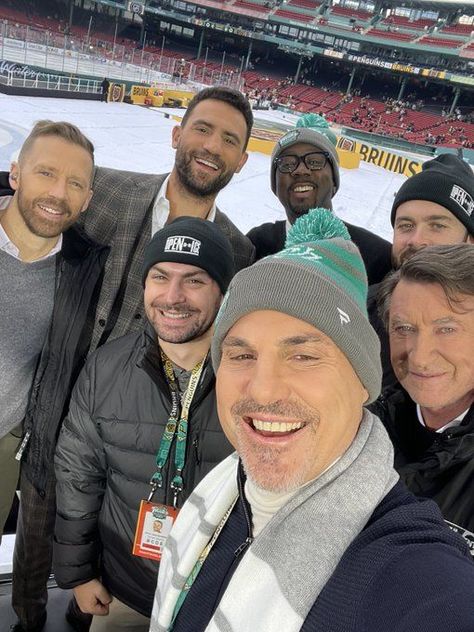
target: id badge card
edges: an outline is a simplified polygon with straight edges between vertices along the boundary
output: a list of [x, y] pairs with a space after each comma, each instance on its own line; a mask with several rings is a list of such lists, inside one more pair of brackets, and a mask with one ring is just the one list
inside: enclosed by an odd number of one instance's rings
[[142, 500], [140, 506], [133, 548], [133, 554], [142, 557], [159, 561], [161, 558], [163, 549], [167, 539], [179, 511], [173, 507]]

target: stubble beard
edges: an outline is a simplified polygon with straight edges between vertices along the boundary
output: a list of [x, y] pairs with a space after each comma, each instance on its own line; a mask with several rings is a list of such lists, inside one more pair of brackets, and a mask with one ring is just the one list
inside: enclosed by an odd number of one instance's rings
[[[175, 164], [176, 172], [181, 185], [192, 195], [196, 197], [213, 198], [229, 183], [234, 174], [225, 170], [218, 174], [214, 178], [207, 181], [201, 181], [193, 175], [192, 166], [193, 157], [191, 152], [187, 152], [183, 149], [176, 149]], [[222, 166], [222, 161], [213, 156], [206, 157], [202, 156], [202, 158], [207, 159]]]
[[284, 447], [265, 447], [254, 445], [248, 440], [247, 433], [242, 432], [242, 424], [247, 423], [242, 420], [242, 416], [246, 416], [246, 412], [278, 414], [290, 417], [304, 421], [310, 428], [310, 432], [315, 433], [319, 423], [319, 417], [311, 410], [298, 404], [277, 402], [264, 406], [253, 405], [250, 400], [243, 400], [234, 404], [231, 410], [234, 422], [236, 437], [236, 449], [242, 461], [245, 473], [255, 486], [263, 490], [276, 493], [288, 493], [294, 491], [307, 482], [311, 478], [309, 473], [317, 455], [311, 453], [310, 442], [306, 442], [306, 449], [294, 454], [288, 454], [288, 449]]
[[200, 338], [206, 334], [213, 325], [220, 303], [220, 299], [212, 313], [207, 319], [203, 321], [199, 318], [189, 324], [189, 328], [184, 330], [177, 329], [173, 331], [172, 327], [164, 327], [160, 326], [159, 318], [154, 317], [154, 310], [180, 312], [188, 312], [192, 314], [199, 313], [198, 310], [193, 309], [188, 306], [182, 306], [179, 310], [175, 307], [156, 304], [152, 303], [150, 307], [145, 308], [147, 317], [155, 332], [159, 339], [172, 344], [183, 344]]
[[[51, 199], [45, 198], [34, 198], [31, 202], [27, 200], [20, 190], [18, 190], [18, 209], [23, 220], [30, 232], [39, 237], [44, 238], [52, 238], [57, 237], [68, 229], [74, 222], [72, 218], [72, 213], [67, 203], [61, 200], [55, 200], [51, 204]], [[49, 206], [53, 206], [62, 211], [61, 222], [48, 221], [47, 218], [38, 217], [35, 213], [34, 209], [39, 204]]]
[[392, 255], [392, 266], [395, 270], [399, 269], [404, 262], [412, 257], [417, 252], [423, 248], [415, 248], [408, 246], [401, 251], [398, 255]]

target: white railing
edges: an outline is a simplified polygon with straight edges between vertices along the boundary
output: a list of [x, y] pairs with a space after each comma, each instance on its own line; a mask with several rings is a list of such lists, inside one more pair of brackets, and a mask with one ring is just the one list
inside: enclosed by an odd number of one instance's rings
[[181, 61], [175, 58], [167, 57], [163, 45], [159, 54], [152, 53], [148, 51], [88, 36], [83, 39], [73, 36], [19, 24], [13, 24], [5, 20], [0, 25], [0, 60], [3, 60], [74, 75], [85, 75], [99, 77], [117, 81], [128, 81], [140, 83], [158, 83], [162, 81], [170, 81], [195, 85], [213, 85], [218, 83], [241, 89], [243, 82], [240, 72], [211, 69], [204, 65], [187, 62], [182, 66]]
[[61, 91], [97, 94], [101, 92], [101, 88], [100, 81], [89, 79], [76, 78], [69, 76], [53, 75], [41, 73], [34, 73], [22, 72], [17, 69], [8, 67], [15, 64], [0, 64], [0, 83], [8, 86]]

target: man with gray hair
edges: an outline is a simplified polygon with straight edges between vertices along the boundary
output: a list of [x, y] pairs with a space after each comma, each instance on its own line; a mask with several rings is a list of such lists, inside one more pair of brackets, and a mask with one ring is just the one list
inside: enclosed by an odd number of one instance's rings
[[474, 246], [467, 244], [430, 246], [418, 251], [402, 263], [401, 267], [382, 282], [379, 294], [380, 313], [389, 333], [392, 365], [400, 385], [386, 391], [374, 408], [384, 423], [395, 446], [395, 466], [402, 478], [414, 494], [435, 499], [448, 523], [465, 536], [474, 555], [474, 506], [472, 492], [474, 485], [474, 359], [473, 352], [474, 330]]
[[[421, 172], [407, 179], [396, 194], [393, 204], [390, 218], [393, 229], [392, 262], [393, 269], [399, 268], [401, 264], [419, 250], [428, 246], [464, 243], [474, 243], [474, 175], [470, 165], [460, 158], [451, 154], [443, 154], [424, 163]], [[386, 330], [378, 315], [377, 300], [380, 285], [376, 284], [369, 287], [368, 298], [368, 309], [370, 321], [377, 332], [381, 341], [382, 364], [384, 372], [382, 386], [387, 387], [396, 383], [390, 360], [390, 349]]]
[[379, 419], [365, 408], [380, 392], [381, 373], [378, 338], [368, 321], [366, 306], [367, 279], [363, 263], [342, 222], [321, 208], [298, 220], [288, 235], [285, 249], [238, 273], [231, 283], [217, 318], [211, 350], [215, 371], [218, 413], [223, 429], [236, 451], [210, 472], [184, 504], [164, 548], [150, 632], [256, 632], [313, 632], [318, 629], [327, 632], [465, 632], [474, 628], [474, 568], [464, 541], [447, 528], [434, 502], [416, 499], [400, 481], [393, 467], [393, 447]]

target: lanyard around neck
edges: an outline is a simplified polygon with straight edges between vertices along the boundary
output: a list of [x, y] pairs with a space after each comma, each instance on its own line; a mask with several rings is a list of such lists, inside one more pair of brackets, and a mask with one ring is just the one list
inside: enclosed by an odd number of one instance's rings
[[172, 399], [172, 405], [170, 415], [160, 442], [156, 458], [157, 469], [150, 482], [152, 488], [148, 500], [151, 500], [157, 488], [161, 488], [163, 484], [163, 476], [162, 472], [168, 460], [173, 440], [176, 435], [175, 459], [175, 474], [170, 484], [173, 494], [173, 506], [177, 506], [177, 497], [184, 487], [182, 475], [185, 464], [189, 413], [191, 404], [199, 383], [205, 361], [204, 357], [192, 370], [188, 386], [185, 392], [180, 406], [179, 388], [170, 359], [160, 350], [166, 377], [170, 388]]

